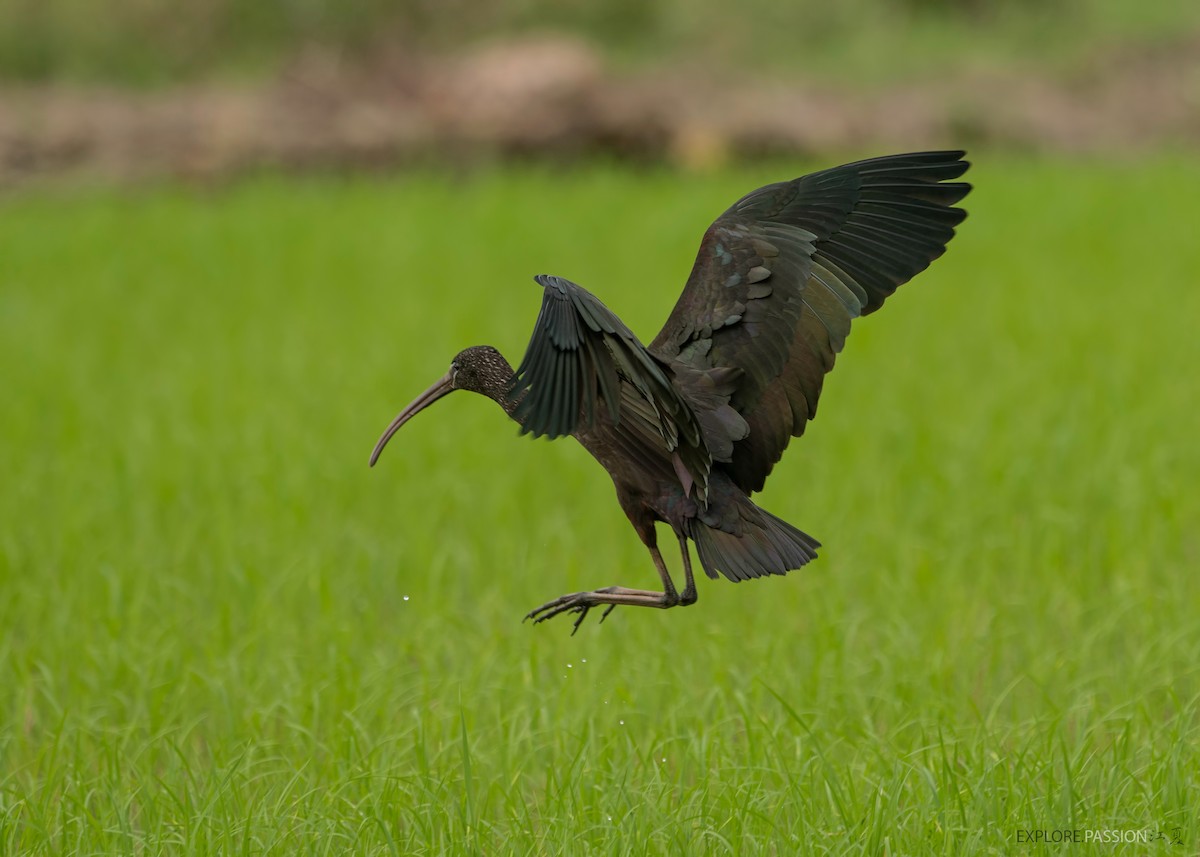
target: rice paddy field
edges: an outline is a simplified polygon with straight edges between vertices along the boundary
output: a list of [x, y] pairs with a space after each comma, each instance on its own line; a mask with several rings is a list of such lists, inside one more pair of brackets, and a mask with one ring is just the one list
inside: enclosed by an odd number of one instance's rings
[[699, 604], [665, 612], [619, 608], [603, 625], [521, 624], [524, 612], [560, 593], [606, 585], [655, 586], [655, 572], [602, 471], [576, 443], [527, 440], [492, 402], [460, 392], [404, 427], [372, 471], [366, 458], [381, 428], [466, 345], [490, 343], [519, 360], [541, 301], [532, 273], [560, 273], [593, 290], [648, 341], [673, 305], [706, 224], [745, 190], [828, 164], [774, 162], [702, 176], [606, 167], [291, 180], [263, 176], [216, 189], [32, 190], [0, 204], [0, 854], [47, 854], [1196, 854], [1200, 781], [1200, 241], [1197, 234], [1200, 165], [1180, 155], [1117, 163], [975, 155], [968, 217], [946, 256], [857, 327], [826, 386], [819, 416], [774, 472], [759, 502], [824, 542], [819, 561], [786, 577], [739, 584], [701, 579]]

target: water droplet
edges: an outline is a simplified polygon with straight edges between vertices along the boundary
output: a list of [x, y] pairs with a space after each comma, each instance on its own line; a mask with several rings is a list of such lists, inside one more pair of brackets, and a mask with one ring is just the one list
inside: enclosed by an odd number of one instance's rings
[[586, 663], [587, 661], [587, 659], [586, 658], [582, 658], [581, 661], [581, 663]]
[[405, 595], [407, 596], [403, 596], [403, 600], [405, 601], [409, 601], [409, 596]]
[[570, 662], [569, 664], [568, 662], [567, 667], [569, 669], [573, 668], [573, 666]]
[[624, 720], [620, 720], [619, 723], [620, 725], [624, 725], [625, 721]]

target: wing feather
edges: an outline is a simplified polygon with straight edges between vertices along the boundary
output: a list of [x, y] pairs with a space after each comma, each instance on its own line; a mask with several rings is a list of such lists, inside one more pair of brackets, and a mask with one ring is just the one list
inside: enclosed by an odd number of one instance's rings
[[524, 358], [510, 381], [508, 395], [522, 432], [550, 438], [597, 431], [629, 462], [652, 472], [677, 475], [681, 465], [686, 473], [685, 491], [695, 484], [698, 500], [705, 501], [711, 460], [700, 423], [687, 400], [680, 395], [668, 374], [671, 370], [646, 351], [633, 333], [600, 301], [578, 285], [559, 277], [539, 276], [534, 279], [543, 287], [543, 303]]
[[[793, 436], [799, 436], [815, 414], [824, 378], [844, 344], [854, 318], [875, 311], [901, 285], [941, 256], [966, 212], [954, 206], [970, 191], [970, 185], [956, 180], [969, 168], [962, 151], [937, 151], [888, 156], [849, 164], [755, 190], [735, 203], [705, 233], [687, 285], [662, 330], [647, 350], [665, 363], [685, 365], [697, 371], [739, 370], [728, 402], [744, 419], [741, 438], [708, 438], [709, 448], [732, 448], [732, 455], [722, 465], [745, 491], [757, 491]], [[710, 434], [721, 427], [702, 419]]]

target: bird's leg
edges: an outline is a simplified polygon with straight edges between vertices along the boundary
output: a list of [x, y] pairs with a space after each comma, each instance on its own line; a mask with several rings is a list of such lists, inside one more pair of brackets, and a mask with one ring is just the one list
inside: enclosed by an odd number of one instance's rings
[[[607, 606], [600, 622], [617, 606], [638, 606], [665, 609], [684, 603], [693, 603], [695, 599], [694, 581], [691, 585], [692, 593], [691, 601], [683, 601], [677, 592], [660, 552], [654, 544], [647, 545], [663, 583], [664, 591], [660, 592], [612, 586], [588, 592], [579, 592], [561, 596], [531, 611], [525, 618], [539, 623], [563, 613], [572, 612], [579, 614], [572, 631], [573, 635], [591, 609], [603, 605]], [[690, 580], [690, 566], [685, 566]]]
[[680, 533], [678, 537], [681, 550], [683, 567], [685, 576], [685, 587], [679, 598], [679, 605], [688, 606], [699, 600], [692, 568], [687, 538], [684, 534]]

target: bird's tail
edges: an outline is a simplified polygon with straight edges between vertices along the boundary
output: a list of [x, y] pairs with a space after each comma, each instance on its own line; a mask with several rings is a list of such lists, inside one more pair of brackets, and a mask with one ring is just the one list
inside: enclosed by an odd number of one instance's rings
[[722, 521], [722, 527], [711, 526], [696, 518], [689, 520], [687, 535], [695, 542], [700, 560], [709, 578], [716, 579], [719, 572], [734, 582], [770, 575], [784, 575], [788, 570], [798, 569], [816, 557], [820, 544], [817, 540], [754, 504], [747, 496], [735, 499], [736, 520]]

